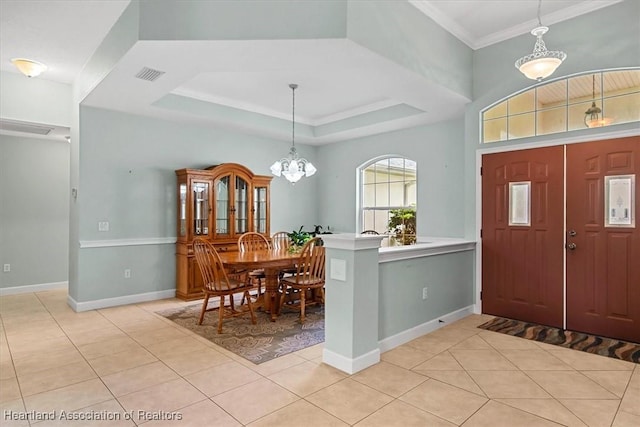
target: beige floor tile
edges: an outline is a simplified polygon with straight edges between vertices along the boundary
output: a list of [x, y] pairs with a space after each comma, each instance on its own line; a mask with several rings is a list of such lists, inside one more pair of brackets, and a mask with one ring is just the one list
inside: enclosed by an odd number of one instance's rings
[[17, 318], [9, 318], [7, 322], [3, 320], [3, 325], [7, 338], [10, 339], [19, 335], [25, 336], [29, 334], [36, 334], [41, 337], [48, 336], [53, 337], [60, 336], [64, 336], [64, 331], [60, 328], [58, 324], [50, 315], [46, 318], [41, 314], [37, 320], [28, 317], [16, 319]]
[[2, 380], [15, 377], [16, 373], [11, 359], [8, 360], [0, 362], [0, 380]]
[[427, 335], [431, 338], [436, 339], [440, 339], [446, 341], [450, 341], [461, 342], [471, 337], [476, 335], [482, 331], [482, 330], [474, 328], [463, 328], [455, 327], [452, 325], [447, 325], [436, 330]]
[[281, 386], [299, 396], [304, 397], [341, 380], [347, 377], [345, 373], [325, 364], [318, 364], [309, 361], [293, 366], [288, 369], [282, 370], [268, 377], [270, 379]]
[[635, 369], [630, 380], [620, 406], [620, 410], [639, 416], [640, 416], [640, 404], [637, 403], [640, 402], [640, 363]]
[[619, 400], [602, 400], [580, 399], [561, 399], [560, 402], [571, 411], [586, 424], [590, 427], [610, 426], [614, 420], [619, 404]]
[[289, 354], [285, 355], [257, 365], [243, 358], [237, 358], [236, 360], [241, 364], [258, 373], [263, 376], [269, 376], [277, 372], [287, 369], [292, 366], [299, 365], [308, 361], [294, 353]]
[[613, 399], [617, 400], [619, 398], [579, 372], [571, 371], [526, 371], [525, 373], [539, 385], [555, 398], [560, 399]]
[[74, 363], [79, 363], [84, 361], [84, 359], [74, 347], [73, 349], [57, 351], [39, 351], [31, 355], [16, 359], [14, 359], [14, 366], [18, 377], [24, 376]]
[[549, 350], [549, 352], [561, 360], [570, 365], [577, 370], [633, 370], [636, 364], [604, 356], [597, 355], [571, 349], [557, 348], [559, 349]]
[[296, 356], [309, 360], [317, 359], [318, 357], [322, 357], [324, 345], [324, 343], [320, 343], [310, 347], [300, 350], [296, 352]]
[[496, 350], [480, 350], [451, 350], [451, 354], [462, 366], [466, 371], [475, 370], [516, 370], [518, 368]]
[[1, 423], [2, 427], [29, 427], [29, 421], [25, 417], [26, 412], [22, 398], [17, 399], [5, 402], [0, 402], [0, 416], [2, 421]]
[[485, 405], [476, 413], [471, 416], [463, 425], [463, 427], [559, 427], [562, 425], [545, 419], [503, 404], [494, 401], [490, 401]]
[[139, 348], [89, 360], [90, 364], [93, 368], [100, 376], [104, 376], [129, 369], [146, 364], [156, 362], [158, 359], [143, 348]]
[[93, 370], [85, 360], [80, 361], [33, 373], [19, 376], [19, 382], [21, 390], [23, 396], [28, 396], [82, 382], [97, 377]]
[[17, 378], [13, 377], [1, 381], [0, 394], [0, 403], [3, 402], [13, 401], [22, 397], [20, 389]]
[[306, 400], [344, 421], [350, 424], [356, 423], [379, 409], [393, 400], [393, 398], [385, 394], [371, 388], [351, 379], [348, 378], [333, 385], [323, 389], [307, 397]]
[[254, 382], [262, 378], [259, 374], [234, 361], [204, 370], [193, 374], [187, 375], [183, 377], [207, 396], [211, 397], [228, 391], [246, 384]]
[[476, 329], [478, 326], [491, 320], [495, 317], [491, 315], [481, 314], [472, 314], [451, 324], [450, 326], [455, 327], [460, 327], [465, 328]]
[[[624, 395], [630, 380], [632, 372], [630, 371], [582, 371], [580, 372], [620, 398]], [[640, 406], [640, 398], [638, 403]]]
[[515, 350], [511, 349], [504, 350], [500, 350], [500, 353], [521, 370], [574, 370], [571, 366], [567, 364], [548, 352], [541, 349], [535, 349], [519, 349]]
[[139, 318], [133, 319], [129, 322], [125, 323], [115, 323], [118, 327], [127, 333], [132, 336], [139, 336], [144, 337], [145, 334], [152, 333], [157, 333], [166, 330], [175, 329], [175, 324], [166, 322], [162, 319], [146, 313], [145, 318]]
[[398, 397], [422, 383], [429, 378], [419, 373], [408, 370], [386, 362], [381, 362], [355, 374], [351, 378], [377, 390], [394, 397]]
[[66, 351], [76, 351], [76, 349], [72, 342], [65, 336], [64, 337], [44, 338], [36, 338], [35, 340], [23, 341], [10, 340], [9, 345], [12, 357], [15, 360], [20, 360], [26, 358], [33, 358], [43, 354], [53, 354]]
[[181, 409], [174, 412], [174, 414], [158, 420], [151, 420], [142, 424], [144, 427], [201, 427], [205, 426], [224, 427], [238, 427], [242, 425], [213, 402], [207, 399]]
[[463, 422], [487, 402], [487, 399], [476, 394], [430, 379], [399, 398], [401, 400], [416, 407], [429, 412], [439, 417], [458, 425]]
[[456, 425], [427, 412], [416, 408], [403, 402], [395, 400], [356, 424], [357, 427], [395, 427], [418, 426], [441, 427], [454, 427]]
[[551, 396], [522, 372], [514, 371], [468, 371], [469, 374], [489, 398], [495, 399], [500, 398], [551, 398]]
[[112, 395], [100, 379], [91, 379], [80, 383], [45, 392], [30, 396], [24, 397], [25, 406], [27, 411], [45, 412], [52, 411], [73, 411], [102, 402], [113, 399]]
[[271, 426], [284, 427], [338, 427], [349, 426], [346, 423], [304, 400], [299, 400], [282, 408], [247, 425], [251, 427], [267, 427]]
[[185, 337], [185, 333], [177, 328], [171, 327], [160, 327], [148, 330], [143, 330], [132, 332], [128, 332], [129, 336], [144, 346], [156, 343], [162, 340], [176, 339]]
[[146, 349], [157, 357], [162, 360], [163, 357], [171, 357], [190, 352], [200, 350], [208, 349], [209, 347], [200, 341], [188, 336], [173, 339], [165, 340], [145, 346]]
[[452, 347], [461, 342], [464, 339], [449, 339], [445, 338], [431, 337], [429, 334], [411, 341], [404, 345], [412, 347], [418, 350], [422, 351], [435, 355], [443, 351], [448, 350]]
[[484, 331], [479, 334], [479, 336], [493, 347], [500, 350], [505, 350], [510, 349], [514, 350], [521, 349], [536, 349], [538, 347], [535, 341], [491, 331]]
[[457, 349], [470, 350], [489, 349], [493, 348], [483, 339], [478, 335], [474, 335], [455, 345], [451, 348], [452, 350]]
[[443, 352], [412, 368], [412, 370], [417, 371], [432, 371], [443, 370], [447, 371], [456, 370], [463, 370], [462, 366], [458, 362], [451, 354], [448, 350]]
[[89, 320], [69, 318], [68, 320], [59, 322], [61, 327], [66, 333], [77, 333], [89, 331], [93, 331], [113, 326], [113, 324], [107, 319], [102, 316], [97, 315]]
[[111, 355], [118, 353], [136, 350], [142, 348], [141, 345], [126, 335], [122, 334], [122, 336], [82, 345], [78, 345], [78, 349], [83, 356], [88, 360]]
[[117, 397], [132, 393], [154, 385], [180, 378], [174, 371], [161, 362], [155, 362], [119, 372], [110, 375], [102, 376], [103, 381], [111, 391], [113, 395]]
[[118, 400], [125, 410], [130, 411], [134, 411], [134, 421], [139, 424], [142, 421], [148, 420], [154, 412], [177, 412], [181, 409], [207, 399], [202, 393], [182, 378], [154, 385], [133, 393], [118, 397]]
[[180, 353], [170, 356], [165, 356], [161, 358], [161, 360], [179, 374], [183, 376], [197, 372], [216, 366], [233, 361], [230, 358], [213, 349], [204, 347], [203, 349], [198, 349], [198, 350], [186, 353]]
[[515, 398], [513, 399], [495, 399], [497, 401], [532, 414], [560, 424], [569, 427], [585, 427], [586, 425], [569, 410], [555, 399], [525, 399]]
[[419, 350], [405, 344], [388, 351], [381, 354], [381, 360], [387, 362], [391, 363], [404, 368], [410, 369], [416, 366], [434, 356], [434, 353]]
[[299, 400], [299, 397], [269, 380], [264, 378], [221, 394], [212, 397], [212, 400], [224, 410], [242, 423], [247, 424]]
[[611, 427], [636, 427], [640, 426], [640, 415], [637, 415], [622, 411], [618, 411], [618, 412]]
[[420, 373], [436, 380], [462, 389], [479, 395], [483, 397], [487, 396], [466, 371], [420, 371]]
[[93, 343], [100, 343], [100, 342], [118, 338], [126, 337], [128, 335], [114, 325], [109, 325], [111, 326], [96, 330], [73, 332], [68, 332], [67, 335], [72, 342], [77, 346], [87, 345]]

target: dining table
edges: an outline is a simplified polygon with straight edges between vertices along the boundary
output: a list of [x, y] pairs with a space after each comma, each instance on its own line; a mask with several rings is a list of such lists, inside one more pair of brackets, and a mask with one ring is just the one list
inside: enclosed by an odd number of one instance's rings
[[271, 322], [279, 315], [280, 301], [279, 276], [280, 271], [293, 268], [298, 262], [301, 254], [289, 252], [286, 248], [281, 249], [266, 249], [266, 250], [222, 252], [219, 254], [222, 262], [225, 266], [231, 269], [245, 269], [249, 270], [260, 269], [264, 269], [265, 281], [265, 292], [255, 301], [251, 301], [254, 307], [260, 307], [265, 311], [270, 313]]

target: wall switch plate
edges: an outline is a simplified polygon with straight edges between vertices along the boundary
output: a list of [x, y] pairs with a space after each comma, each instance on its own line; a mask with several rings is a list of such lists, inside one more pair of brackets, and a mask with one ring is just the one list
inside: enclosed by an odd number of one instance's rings
[[428, 288], [426, 287], [425, 286], [422, 290], [422, 299], [425, 300], [428, 298]]
[[346, 281], [346, 261], [341, 259], [333, 259], [333, 257], [330, 261], [330, 278], [341, 281]]
[[124, 277], [126, 278], [130, 278], [131, 276], [131, 270], [129, 269], [125, 269], [124, 272]]
[[99, 221], [98, 224], [98, 231], [102, 232], [106, 232], [109, 231], [109, 222], [107, 221]]
[[10, 272], [11, 268], [10, 269], [10, 264], [4, 264], [3, 267], [3, 272]]

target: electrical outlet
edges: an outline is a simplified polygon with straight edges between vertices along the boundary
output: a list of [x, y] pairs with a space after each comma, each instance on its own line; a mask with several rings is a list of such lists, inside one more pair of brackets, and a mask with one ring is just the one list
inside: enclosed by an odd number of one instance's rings
[[426, 287], [425, 286], [422, 290], [422, 299], [425, 300], [428, 298], [428, 288]]
[[10, 264], [4, 264], [3, 269], [4, 272], [10, 272], [11, 270]]
[[131, 277], [131, 270], [129, 269], [125, 269], [124, 272], [124, 277], [128, 279], [129, 278]]
[[107, 221], [99, 221], [98, 224], [98, 231], [103, 232], [108, 232], [109, 230], [109, 222]]

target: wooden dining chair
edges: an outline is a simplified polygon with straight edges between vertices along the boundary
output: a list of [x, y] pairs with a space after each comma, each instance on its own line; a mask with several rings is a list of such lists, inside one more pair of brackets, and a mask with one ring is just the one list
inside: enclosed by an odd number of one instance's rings
[[[240, 252], [246, 252], [271, 249], [271, 245], [268, 239], [262, 234], [255, 232], [248, 232], [241, 235], [238, 239], [238, 247]], [[265, 274], [263, 269], [249, 270], [248, 277], [249, 282], [257, 289], [259, 297], [262, 293], [262, 281], [265, 280]]]
[[284, 250], [288, 249], [291, 245], [291, 240], [288, 232], [284, 231], [280, 231], [273, 234], [271, 238], [271, 244], [274, 249], [280, 250]]
[[[298, 291], [299, 299], [297, 303], [291, 303], [286, 306], [290, 308], [295, 308], [300, 310], [300, 322], [304, 323], [306, 306], [317, 304], [324, 304], [325, 266], [325, 250], [321, 238], [317, 237], [308, 241], [304, 246], [301, 252], [296, 273], [291, 276], [286, 276], [281, 279], [285, 292], [282, 293], [280, 301], [280, 308], [282, 308], [289, 293]], [[308, 301], [307, 296], [307, 291], [316, 292], [320, 295]]]
[[[198, 322], [200, 326], [204, 319], [205, 311], [219, 309], [218, 334], [222, 332], [223, 317], [233, 317], [250, 313], [252, 324], [256, 324], [256, 319], [251, 302], [249, 292], [252, 288], [244, 278], [238, 279], [229, 277], [219, 256], [213, 245], [208, 241], [202, 238], [195, 238], [193, 242], [193, 247], [196, 260], [203, 278], [203, 285], [204, 299], [200, 316]], [[238, 310], [235, 308], [233, 295], [237, 293], [242, 293], [247, 305], [247, 310], [241, 310], [242, 303]], [[219, 306], [208, 309], [208, 302], [210, 297], [219, 297]], [[225, 298], [229, 297], [229, 306], [225, 308]]]

